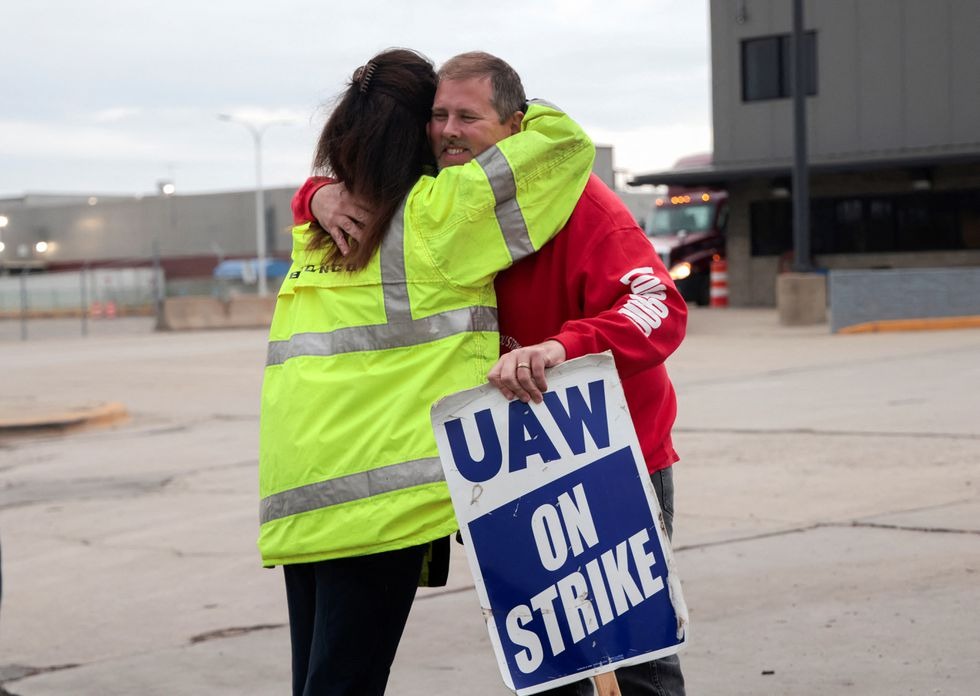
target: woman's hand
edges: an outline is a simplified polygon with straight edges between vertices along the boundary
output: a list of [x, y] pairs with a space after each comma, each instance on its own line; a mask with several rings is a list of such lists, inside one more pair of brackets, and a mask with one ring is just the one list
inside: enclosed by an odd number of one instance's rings
[[310, 202], [310, 209], [319, 224], [333, 239], [342, 255], [346, 256], [350, 251], [349, 238], [360, 242], [362, 230], [371, 220], [371, 212], [351, 194], [343, 183], [338, 182], [321, 186], [314, 194]]

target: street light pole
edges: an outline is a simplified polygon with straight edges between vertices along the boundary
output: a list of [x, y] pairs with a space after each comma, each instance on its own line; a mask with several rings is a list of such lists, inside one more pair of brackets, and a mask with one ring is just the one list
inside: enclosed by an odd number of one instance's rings
[[220, 120], [237, 123], [247, 128], [253, 137], [255, 156], [255, 172], [256, 186], [255, 190], [257, 255], [258, 295], [264, 297], [268, 295], [266, 260], [266, 227], [264, 199], [264, 192], [262, 184], [262, 162], [261, 147], [263, 133], [272, 125], [284, 125], [283, 121], [275, 121], [262, 124], [257, 124], [229, 114], [218, 114]]
[[264, 192], [262, 184], [261, 138], [265, 128], [252, 128], [255, 154], [255, 174], [256, 186], [255, 197], [257, 226], [256, 230], [257, 240], [257, 257], [258, 295], [265, 298], [268, 294], [267, 283], [266, 258], [266, 245], [267, 237], [264, 198]]

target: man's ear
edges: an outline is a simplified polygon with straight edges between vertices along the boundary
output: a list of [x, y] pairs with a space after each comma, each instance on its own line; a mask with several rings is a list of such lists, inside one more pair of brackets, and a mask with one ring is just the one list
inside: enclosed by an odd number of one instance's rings
[[525, 114], [521, 111], [515, 111], [509, 119], [510, 132], [512, 135], [520, 132], [523, 119]]

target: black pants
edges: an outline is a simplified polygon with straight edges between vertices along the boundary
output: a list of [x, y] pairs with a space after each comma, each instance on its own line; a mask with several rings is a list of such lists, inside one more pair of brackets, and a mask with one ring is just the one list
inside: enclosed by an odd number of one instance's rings
[[416, 547], [371, 555], [284, 566], [291, 639], [293, 696], [379, 696], [384, 693], [392, 663], [415, 596], [423, 557], [427, 544]]
[[[615, 671], [620, 690], [624, 696], [685, 696], [684, 681], [678, 656], [674, 654], [657, 660], [620, 668]], [[672, 536], [673, 520], [673, 490], [672, 468], [668, 467], [651, 475], [651, 480], [654, 486], [663, 514], [668, 537]], [[542, 692], [541, 696], [594, 696], [594, 689], [591, 680], [583, 680]]]

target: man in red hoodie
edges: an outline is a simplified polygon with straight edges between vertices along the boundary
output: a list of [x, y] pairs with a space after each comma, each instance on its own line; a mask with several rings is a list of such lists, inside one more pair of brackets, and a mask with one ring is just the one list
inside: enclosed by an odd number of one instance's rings
[[[663, 362], [679, 346], [685, 334], [687, 310], [664, 265], [622, 201], [593, 174], [566, 226], [549, 244], [499, 274], [495, 280], [502, 355], [487, 377], [506, 397], [540, 402], [546, 386], [545, 369], [583, 355], [612, 350], [648, 470], [662, 508], [668, 533], [672, 533], [673, 505], [672, 464], [678, 460], [670, 435], [676, 415], [676, 397]], [[465, 53], [450, 59], [441, 69], [428, 133], [439, 168], [463, 164], [519, 129], [526, 97], [518, 75], [506, 62], [484, 53]], [[356, 206], [341, 185], [327, 186], [329, 179], [312, 178], [297, 192], [292, 204], [297, 223], [316, 218], [344, 250], [348, 234], [356, 239], [358, 219], [371, 213]], [[662, 659], [618, 669], [616, 675], [623, 695], [683, 696], [684, 682], [676, 654]], [[582, 696], [594, 693], [590, 682], [585, 680], [545, 692], [554, 696]]]

